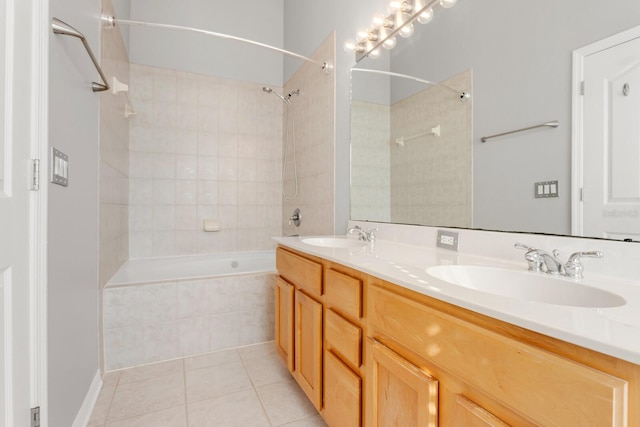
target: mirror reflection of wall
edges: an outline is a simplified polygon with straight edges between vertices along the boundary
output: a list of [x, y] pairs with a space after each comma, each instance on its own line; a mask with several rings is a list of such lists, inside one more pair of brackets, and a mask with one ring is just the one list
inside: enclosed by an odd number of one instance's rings
[[[354, 68], [352, 95], [352, 219], [365, 219], [388, 222], [412, 224], [447, 224], [451, 226], [471, 227], [471, 102], [461, 102], [456, 93], [442, 86], [432, 85], [383, 74], [365, 75]], [[467, 71], [444, 82], [448, 87], [463, 88], [469, 92], [471, 85], [471, 72]], [[390, 95], [399, 84], [412, 89], [410, 95], [391, 103]], [[362, 88], [375, 87], [376, 91], [367, 91]]]
[[[459, 0], [456, 6], [436, 15], [428, 25], [415, 25], [415, 33], [408, 39], [398, 39], [397, 47], [389, 52], [390, 62], [387, 70], [441, 82], [471, 69], [473, 74], [472, 104], [473, 108], [472, 157], [472, 227], [485, 229], [566, 234], [571, 234], [571, 136], [572, 52], [588, 44], [638, 25], [640, 14], [640, 1], [620, 0], [611, 5], [593, 0], [578, 0], [527, 2], [492, 0], [482, 2]], [[557, 119], [561, 125], [556, 129], [542, 128], [480, 143], [481, 137], [543, 123]], [[559, 197], [543, 199], [534, 197], [534, 182], [559, 181]], [[405, 82], [392, 89], [389, 106], [414, 91]], [[357, 66], [370, 69], [376, 60], [365, 58]], [[415, 219], [395, 220], [391, 212], [389, 221], [416, 223]], [[457, 225], [437, 220], [433, 223], [419, 222], [428, 225]], [[378, 220], [374, 217], [360, 217], [354, 209], [351, 218]]]

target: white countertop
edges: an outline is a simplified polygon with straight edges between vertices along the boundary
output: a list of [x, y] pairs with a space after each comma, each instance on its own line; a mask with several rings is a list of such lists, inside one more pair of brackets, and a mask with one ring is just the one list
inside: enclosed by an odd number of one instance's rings
[[378, 239], [375, 244], [359, 248], [332, 248], [309, 245], [302, 242], [303, 237], [281, 237], [273, 239], [279, 244], [302, 252], [336, 262], [431, 297], [549, 336], [640, 365], [640, 287], [637, 281], [585, 273], [586, 278], [579, 281], [585, 285], [601, 289], [617, 294], [626, 300], [626, 305], [612, 308], [589, 308], [565, 306], [533, 302], [499, 296], [451, 284], [433, 277], [426, 273], [427, 268], [438, 265], [472, 265], [489, 266], [520, 270], [533, 275], [545, 273], [526, 272], [527, 266], [524, 260], [516, 262], [455, 252], [438, 248], [424, 247]]

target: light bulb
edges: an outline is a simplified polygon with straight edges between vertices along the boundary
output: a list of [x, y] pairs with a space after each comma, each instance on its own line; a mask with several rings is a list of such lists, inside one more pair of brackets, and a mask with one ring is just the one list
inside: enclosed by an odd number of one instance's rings
[[444, 8], [450, 8], [454, 6], [457, 2], [457, 0], [440, 0], [440, 5]]
[[407, 38], [405, 37], [409, 37], [413, 34], [414, 30], [414, 27], [412, 23], [409, 23], [407, 24], [401, 28], [398, 34], [402, 37]]
[[374, 16], [372, 21], [374, 25], [374, 26], [379, 27], [384, 26], [387, 19], [385, 15], [381, 13], [379, 13]]
[[391, 37], [384, 41], [382, 45], [384, 48], [389, 50], [394, 48], [396, 46], [397, 42], [397, 41], [395, 37]]
[[391, 13], [398, 11], [402, 6], [402, 1], [398, 0], [392, 0], [389, 5], [388, 7], [388, 11]]
[[357, 31], [356, 36], [356, 40], [359, 42], [361, 42], [368, 39], [369, 31], [368, 29], [361, 29]]
[[424, 11], [418, 16], [417, 21], [422, 24], [426, 24], [432, 21], [434, 14], [433, 9], [429, 9]]
[[357, 46], [357, 43], [353, 40], [346, 40], [343, 45], [344, 50], [348, 52], [352, 52], [356, 50]]
[[381, 49], [377, 48], [369, 52], [368, 56], [369, 56], [374, 59], [379, 57], [380, 55], [380, 50]]

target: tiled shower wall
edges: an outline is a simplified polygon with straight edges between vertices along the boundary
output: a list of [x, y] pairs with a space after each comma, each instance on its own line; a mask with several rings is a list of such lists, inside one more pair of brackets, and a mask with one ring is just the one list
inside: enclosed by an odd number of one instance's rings
[[[117, 269], [128, 259], [129, 242], [128, 237], [129, 151], [129, 120], [124, 116], [126, 97], [122, 94], [114, 94], [104, 91], [100, 96], [100, 195], [99, 218], [100, 235], [99, 240], [99, 264], [100, 286], [104, 286]], [[101, 39], [101, 66], [108, 79], [115, 75], [122, 82], [129, 82], [129, 62], [120, 31], [116, 28], [115, 30], [102, 30]], [[113, 7], [110, 0], [104, 0], [102, 6], [105, 13], [113, 14]]]
[[[298, 196], [292, 200], [283, 199], [283, 216], [282, 229], [286, 235], [297, 234], [301, 235], [334, 234], [334, 192], [335, 114], [335, 69], [328, 74], [322, 72], [320, 65], [306, 62], [287, 82], [284, 89], [285, 95], [300, 89], [300, 94], [291, 98], [291, 107], [295, 120], [295, 137], [298, 178]], [[316, 60], [335, 64], [335, 33], [331, 33], [311, 57]], [[300, 227], [288, 226], [288, 219], [298, 207], [303, 215]], [[292, 174], [287, 173], [285, 188], [288, 195], [293, 194], [294, 184]], [[291, 157], [287, 157], [288, 172], [293, 170]], [[291, 143], [291, 139], [284, 143]]]
[[[396, 223], [444, 225], [470, 228], [472, 219], [472, 101], [461, 102], [456, 94], [439, 86], [433, 86], [393, 105], [391, 109], [391, 142], [402, 136], [407, 137], [426, 132], [437, 126], [441, 125], [441, 137], [429, 135], [406, 141], [404, 145], [391, 144], [391, 220]], [[472, 74], [469, 70], [442, 82], [450, 87], [471, 92]]]
[[[281, 235], [282, 206], [281, 201], [282, 103], [277, 97], [262, 92], [262, 85], [140, 65], [131, 64], [131, 95], [137, 114], [130, 122], [130, 190], [129, 204], [130, 257], [134, 258], [273, 249], [272, 236]], [[206, 217], [220, 220], [221, 232], [203, 232], [203, 221]]]

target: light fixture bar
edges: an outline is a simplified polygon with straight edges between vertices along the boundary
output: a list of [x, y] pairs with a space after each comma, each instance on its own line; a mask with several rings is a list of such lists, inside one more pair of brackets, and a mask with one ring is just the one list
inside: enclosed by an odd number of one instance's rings
[[216, 32], [190, 27], [175, 25], [132, 20], [120, 19], [113, 16], [103, 16], [102, 19], [106, 28], [113, 28], [116, 23], [126, 25], [132, 25], [161, 28], [167, 29], [188, 31], [220, 38], [232, 40], [256, 46], [278, 52], [294, 58], [301, 59], [308, 62], [320, 65], [323, 71], [329, 73], [333, 67], [327, 62], [320, 61], [292, 52], [266, 44], [243, 38]]
[[351, 71], [370, 73], [374, 74], [387, 75], [393, 77], [397, 77], [415, 81], [423, 84], [439, 86], [452, 92], [459, 96], [461, 101], [465, 101], [471, 97], [471, 93], [459, 90], [442, 83], [430, 81], [422, 79], [409, 75], [386, 71], [370, 69], [352, 68]]
[[[367, 44], [364, 45], [364, 49], [360, 52], [356, 51], [356, 62], [358, 62], [369, 55], [373, 51], [381, 47], [384, 42], [399, 34], [402, 28], [409, 24], [414, 22], [420, 15], [422, 13], [428, 10], [440, 2], [440, 0], [428, 0], [422, 8], [412, 11], [409, 18], [401, 26], [395, 27], [382, 39], [379, 38], [367, 48]], [[386, 18], [393, 20], [393, 13]]]

